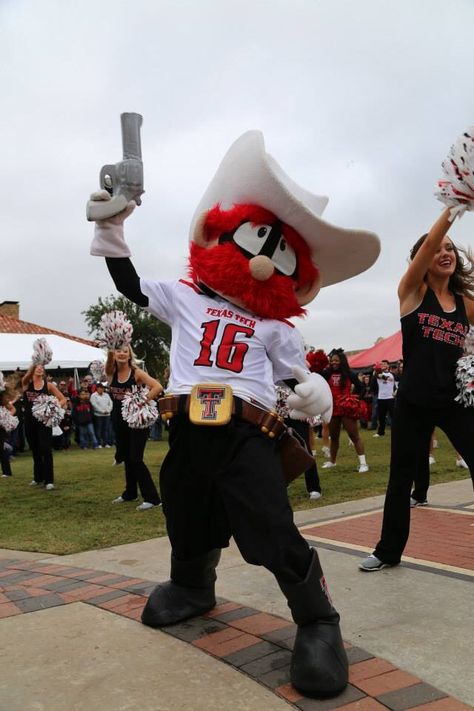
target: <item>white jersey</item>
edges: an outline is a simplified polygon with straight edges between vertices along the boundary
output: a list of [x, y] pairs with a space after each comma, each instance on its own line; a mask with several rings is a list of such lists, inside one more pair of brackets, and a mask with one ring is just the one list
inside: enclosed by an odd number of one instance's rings
[[158, 282], [140, 279], [141, 291], [149, 298], [148, 311], [160, 320], [170, 325], [172, 332], [170, 359], [171, 372], [168, 391], [174, 394], [188, 394], [195, 384], [204, 383], [230, 384], [236, 396], [272, 410], [276, 404], [275, 383], [294, 378], [291, 366], [298, 365], [307, 370], [302, 337], [294, 325], [285, 320], [264, 319], [254, 315], [218, 296], [213, 298], [203, 293], [195, 283], [183, 279], [171, 282]]
[[394, 395], [394, 377], [389, 371], [384, 372], [377, 377], [378, 391], [378, 399], [381, 400], [389, 399], [393, 399]]

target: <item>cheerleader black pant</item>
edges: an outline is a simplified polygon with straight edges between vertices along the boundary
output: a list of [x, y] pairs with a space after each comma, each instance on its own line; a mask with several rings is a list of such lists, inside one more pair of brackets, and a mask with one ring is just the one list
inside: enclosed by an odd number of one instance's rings
[[4, 447], [4, 445], [7, 440], [8, 436], [5, 430], [0, 428], [0, 462], [2, 474], [4, 476], [11, 476], [12, 474], [10, 462], [10, 455], [8, 451]]
[[226, 426], [200, 426], [191, 424], [185, 415], [171, 419], [169, 435], [170, 449], [161, 468], [160, 485], [166, 522], [174, 557], [184, 561], [194, 559], [217, 548], [227, 547], [232, 535], [245, 561], [249, 563], [264, 566], [281, 581], [298, 582], [305, 578], [312, 558], [311, 550], [295, 526], [279, 458], [274, 442], [252, 425], [234, 419]]
[[[310, 426], [308, 422], [301, 420], [294, 420], [289, 418], [285, 418], [285, 424], [295, 430], [305, 442], [307, 450], [311, 455], [311, 441]], [[315, 491], [321, 493], [321, 486], [316, 461], [304, 472], [306, 489], [308, 493]]]
[[143, 460], [144, 452], [149, 434], [149, 429], [131, 429], [122, 419], [114, 422], [117, 440], [117, 448], [120, 453], [120, 461], [124, 461], [126, 485], [121, 497], [128, 502], [137, 498], [138, 487], [144, 501], [158, 506], [161, 500], [148, 468]]
[[466, 408], [456, 403], [440, 408], [430, 408], [414, 405], [398, 394], [392, 426], [390, 475], [385, 502], [381, 539], [377, 545], [374, 554], [382, 561], [389, 564], [398, 564], [408, 539], [410, 522], [410, 495], [412, 484], [415, 478], [419, 461], [428, 457], [430, 439], [435, 426], [444, 431], [454, 447], [465, 460], [473, 478], [474, 468], [474, 408]]
[[44, 425], [32, 418], [30, 421], [26, 421], [25, 426], [26, 436], [33, 458], [33, 479], [38, 484], [42, 483], [49, 484], [54, 482], [54, 476], [52, 446], [52, 428]]

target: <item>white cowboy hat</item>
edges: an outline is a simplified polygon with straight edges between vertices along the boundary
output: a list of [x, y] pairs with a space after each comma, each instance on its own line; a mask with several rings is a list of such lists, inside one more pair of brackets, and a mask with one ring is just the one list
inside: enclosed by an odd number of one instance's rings
[[236, 204], [253, 204], [268, 209], [282, 221], [295, 229], [310, 247], [313, 261], [320, 273], [320, 286], [328, 286], [352, 277], [368, 269], [376, 260], [380, 251], [380, 241], [374, 233], [340, 228], [322, 220], [321, 216], [328, 201], [327, 197], [315, 195], [302, 188], [289, 178], [275, 160], [265, 150], [263, 134], [259, 131], [253, 130], [245, 133], [234, 142], [224, 157], [196, 210], [191, 223], [190, 238], [195, 240], [198, 232], [202, 227], [202, 215], [218, 203], [224, 211]]

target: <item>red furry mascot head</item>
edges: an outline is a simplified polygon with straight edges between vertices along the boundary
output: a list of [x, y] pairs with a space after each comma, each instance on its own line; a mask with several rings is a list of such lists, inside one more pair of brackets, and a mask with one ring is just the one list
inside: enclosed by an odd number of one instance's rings
[[195, 282], [260, 317], [280, 319], [305, 314], [304, 306], [313, 300], [321, 287], [346, 279], [368, 268], [376, 259], [380, 250], [378, 238], [371, 233], [337, 228], [324, 221], [320, 217], [327, 203], [327, 198], [309, 193], [291, 180], [271, 156], [266, 153], [262, 133], [250, 130], [238, 139], [228, 151], [200, 202], [193, 218], [190, 235], [191, 241], [189, 264], [190, 275]]
[[196, 232], [190, 251], [190, 272], [194, 281], [204, 284], [230, 301], [263, 318], [284, 318], [305, 314], [302, 306], [313, 298], [317, 292], [319, 283], [318, 271], [312, 262], [309, 247], [293, 228], [279, 221], [277, 217], [266, 209], [253, 205], [237, 205], [223, 212], [218, 205], [205, 214], [200, 232]]

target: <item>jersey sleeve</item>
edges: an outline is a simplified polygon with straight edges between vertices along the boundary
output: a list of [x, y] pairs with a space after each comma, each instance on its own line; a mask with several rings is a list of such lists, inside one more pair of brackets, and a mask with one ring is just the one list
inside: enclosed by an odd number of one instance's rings
[[273, 365], [274, 382], [278, 384], [294, 378], [292, 367], [298, 365], [307, 370], [307, 364], [305, 359], [303, 339], [299, 331], [293, 326], [284, 322], [279, 324], [274, 330], [274, 334], [268, 349], [268, 355]]
[[161, 282], [148, 280], [140, 278], [140, 286], [141, 290], [148, 298], [149, 303], [146, 310], [160, 320], [172, 326], [174, 310], [173, 307], [175, 286], [176, 282]]

